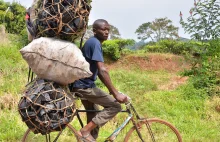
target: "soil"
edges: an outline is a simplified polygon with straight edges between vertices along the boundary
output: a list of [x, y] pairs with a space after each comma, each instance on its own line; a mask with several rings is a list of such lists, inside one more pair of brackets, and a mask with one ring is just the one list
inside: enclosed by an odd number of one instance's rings
[[0, 96], [0, 111], [4, 109], [12, 110], [10, 109], [15, 108], [18, 98], [19, 97], [15, 97], [15, 96], [11, 94], [6, 93], [2, 96]]
[[2, 25], [0, 25], [0, 40], [1, 38], [0, 43], [3, 44], [7, 42], [8, 42], [7, 35], [5, 31], [5, 27]]
[[120, 59], [116, 62], [111, 63], [107, 63], [107, 68], [110, 70], [119, 69], [117, 68], [128, 70], [138, 68], [145, 71], [153, 71], [164, 70], [172, 74], [170, 80], [169, 78], [169, 82], [164, 85], [159, 86], [157, 87], [161, 90], [172, 90], [176, 88], [180, 85], [185, 83], [188, 79], [188, 77], [184, 77], [177, 75], [178, 72], [183, 71], [190, 68], [190, 64], [186, 62], [182, 56], [179, 56], [171, 54], [167, 54], [151, 53], [152, 54], [148, 54], [141, 56], [137, 56], [133, 55], [125, 56]]

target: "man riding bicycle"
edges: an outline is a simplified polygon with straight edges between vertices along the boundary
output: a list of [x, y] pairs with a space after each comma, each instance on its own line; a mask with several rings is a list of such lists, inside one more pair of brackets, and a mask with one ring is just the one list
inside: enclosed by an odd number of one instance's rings
[[[110, 26], [107, 21], [102, 19], [99, 19], [94, 22], [93, 26], [93, 30], [94, 36], [88, 39], [85, 43], [82, 49], [83, 55], [87, 61], [90, 65], [90, 70], [93, 74], [91, 77], [78, 80], [71, 84], [70, 87], [71, 92], [75, 92], [78, 96], [83, 97], [82, 102], [86, 110], [98, 110], [97, 105], [100, 105], [104, 107], [103, 111], [96, 113], [87, 112], [87, 125], [82, 128], [79, 133], [85, 139], [90, 141], [94, 141], [98, 137], [98, 133], [99, 127], [103, 126], [110, 120], [119, 112], [121, 111], [121, 107], [120, 103], [124, 103], [128, 101], [128, 98], [117, 90], [113, 85], [110, 78], [108, 71], [105, 66], [104, 61], [102, 47], [103, 42], [108, 39], [109, 32]], [[113, 97], [96, 87], [95, 82], [97, 78], [97, 75], [104, 84], [108, 89], [110, 93]]]

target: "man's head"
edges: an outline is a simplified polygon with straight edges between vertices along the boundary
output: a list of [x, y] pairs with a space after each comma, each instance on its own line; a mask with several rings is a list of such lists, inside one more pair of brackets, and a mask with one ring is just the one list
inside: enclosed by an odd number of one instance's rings
[[110, 26], [106, 20], [102, 19], [100, 19], [96, 20], [93, 24], [93, 28], [94, 36], [100, 40], [102, 42], [108, 39], [109, 32], [110, 28]]

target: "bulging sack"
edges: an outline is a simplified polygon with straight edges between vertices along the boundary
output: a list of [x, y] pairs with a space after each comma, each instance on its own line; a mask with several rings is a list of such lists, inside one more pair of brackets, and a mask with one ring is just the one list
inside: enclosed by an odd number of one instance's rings
[[36, 134], [39, 133], [44, 134], [42, 135], [47, 134], [53, 131], [60, 131], [64, 129], [68, 123], [72, 121], [75, 111], [75, 104], [73, 96], [69, 93], [68, 88], [51, 81], [41, 79], [37, 79], [30, 83], [25, 92], [23, 96], [20, 100], [18, 106], [18, 110], [20, 115], [30, 130]]
[[21, 54], [35, 74], [40, 78], [47, 79], [58, 83], [63, 85], [67, 85], [79, 79], [84, 78], [90, 77], [92, 74], [90, 71], [90, 67], [88, 62], [85, 59], [82, 54], [81, 50], [74, 44], [70, 42], [64, 41], [58, 39], [41, 37], [41, 38], [33, 40], [32, 42], [20, 50]]

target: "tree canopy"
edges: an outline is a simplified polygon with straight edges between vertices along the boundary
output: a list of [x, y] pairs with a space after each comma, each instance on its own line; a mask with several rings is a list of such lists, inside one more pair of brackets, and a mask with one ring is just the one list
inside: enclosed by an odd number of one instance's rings
[[109, 39], [120, 39], [121, 37], [121, 35], [117, 27], [114, 26], [110, 24], [110, 28]]
[[191, 34], [191, 37], [198, 40], [204, 40], [215, 39], [220, 37], [220, 1], [216, 0], [199, 0], [197, 1], [195, 0], [194, 5], [194, 7], [190, 9], [189, 14], [190, 12], [190, 16], [187, 18], [187, 22], [184, 21], [182, 17], [183, 17], [183, 15], [181, 11], [180, 14], [180, 22], [183, 27], [187, 33]]
[[143, 24], [139, 26], [135, 33], [138, 35], [138, 39], [144, 40], [149, 39], [151, 39], [153, 41], [160, 41], [162, 39], [171, 39], [178, 38], [178, 27], [176, 27], [173, 25], [171, 20], [165, 17], [166, 18], [160, 18], [153, 20], [155, 21], [149, 22], [143, 23]]
[[20, 4], [16, 2], [8, 3], [10, 2], [5, 2], [2, 0], [0, 0], [0, 24], [4, 24], [8, 32], [11, 33], [19, 34], [25, 27], [25, 22], [24, 15], [25, 17], [26, 8]]

